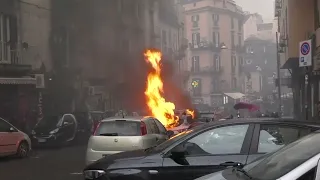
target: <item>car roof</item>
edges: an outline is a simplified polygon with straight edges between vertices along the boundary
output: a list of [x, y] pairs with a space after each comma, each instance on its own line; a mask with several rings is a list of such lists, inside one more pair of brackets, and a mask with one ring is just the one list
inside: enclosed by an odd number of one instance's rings
[[215, 126], [223, 125], [236, 124], [242, 124], [257, 123], [261, 123], [265, 122], [270, 123], [277, 123], [281, 124], [282, 123], [296, 125], [301, 125], [315, 127], [319, 127], [320, 129], [320, 122], [316, 121], [296, 120], [298, 119], [290, 118], [274, 118], [268, 117], [270, 118], [242, 118], [228, 119], [221, 121], [214, 121], [207, 123], [199, 125], [196, 129], [200, 129], [209, 128]]
[[101, 122], [113, 121], [117, 120], [121, 120], [134, 121], [143, 121], [147, 119], [152, 118], [151, 116], [123, 116], [125, 117], [121, 116], [112, 116], [114, 117], [109, 117], [102, 120]]

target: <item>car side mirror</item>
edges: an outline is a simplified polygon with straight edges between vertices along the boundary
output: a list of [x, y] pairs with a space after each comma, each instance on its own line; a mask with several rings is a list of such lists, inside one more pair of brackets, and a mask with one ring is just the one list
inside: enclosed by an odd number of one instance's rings
[[173, 136], [174, 134], [174, 132], [170, 130], [168, 130], [167, 133], [167, 135], [169, 138]]
[[185, 146], [180, 144], [180, 145], [177, 146], [171, 150], [171, 157], [175, 159], [177, 159], [184, 158], [187, 153], [187, 150]]

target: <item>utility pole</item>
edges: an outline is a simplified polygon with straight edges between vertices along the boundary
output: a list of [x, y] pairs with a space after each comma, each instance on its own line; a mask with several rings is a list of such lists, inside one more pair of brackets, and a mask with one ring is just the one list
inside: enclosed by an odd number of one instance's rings
[[281, 117], [282, 113], [282, 107], [281, 92], [281, 83], [280, 68], [280, 61], [279, 46], [279, 36], [277, 31], [276, 33], [276, 43], [277, 49], [276, 47], [277, 51], [276, 53], [277, 55], [277, 69], [278, 85], [278, 106], [279, 104], [278, 110], [280, 114], [279, 114]]

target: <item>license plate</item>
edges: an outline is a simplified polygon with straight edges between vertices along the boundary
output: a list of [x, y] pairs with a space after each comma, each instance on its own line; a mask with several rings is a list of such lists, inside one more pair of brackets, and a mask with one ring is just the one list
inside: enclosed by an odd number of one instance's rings
[[47, 139], [38, 139], [38, 142], [42, 143], [47, 141], [45, 140]]

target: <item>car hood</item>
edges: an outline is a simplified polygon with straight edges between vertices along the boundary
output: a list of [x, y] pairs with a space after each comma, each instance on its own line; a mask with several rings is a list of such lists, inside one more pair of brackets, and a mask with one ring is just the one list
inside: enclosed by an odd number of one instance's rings
[[121, 165], [124, 169], [123, 165], [128, 165], [129, 167], [130, 163], [128, 163], [134, 161], [136, 162], [137, 160], [145, 158], [148, 154], [149, 155], [145, 150], [136, 150], [132, 151], [129, 151], [113, 154], [109, 156], [107, 156], [87, 166], [84, 170], [97, 169], [104, 169], [104, 170], [108, 169], [110, 165], [115, 164], [121, 164]]
[[37, 126], [33, 129], [36, 133], [37, 134], [41, 134], [42, 133], [46, 134], [53, 130], [54, 130], [60, 127], [54, 126]]

